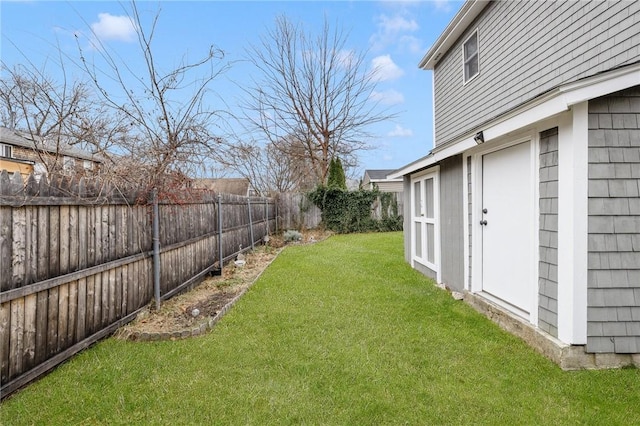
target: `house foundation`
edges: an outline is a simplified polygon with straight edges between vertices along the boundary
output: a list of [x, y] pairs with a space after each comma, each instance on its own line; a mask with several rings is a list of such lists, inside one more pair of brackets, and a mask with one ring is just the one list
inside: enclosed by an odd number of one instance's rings
[[494, 303], [477, 294], [465, 291], [463, 300], [477, 311], [484, 315], [506, 331], [522, 339], [530, 346], [565, 370], [596, 369], [604, 369], [630, 367], [640, 368], [640, 354], [592, 353], [587, 353], [585, 345], [568, 345], [563, 343], [549, 334], [537, 328], [515, 315], [503, 309]]

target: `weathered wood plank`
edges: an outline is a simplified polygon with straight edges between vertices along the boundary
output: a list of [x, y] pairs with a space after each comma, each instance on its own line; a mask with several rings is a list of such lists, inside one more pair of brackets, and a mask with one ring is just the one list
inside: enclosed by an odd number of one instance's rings
[[65, 274], [69, 272], [70, 236], [70, 206], [60, 206], [60, 232], [59, 242], [60, 244], [59, 253], [60, 274]]
[[22, 287], [25, 277], [26, 243], [26, 207], [22, 207], [13, 210], [13, 218], [12, 222], [13, 227], [12, 238], [12, 254], [11, 258], [12, 266], [12, 274], [10, 288], [17, 288]]
[[68, 315], [67, 340], [67, 344], [70, 345], [74, 344], [76, 341], [77, 318], [78, 302], [78, 281], [69, 282]]
[[111, 260], [109, 257], [110, 256], [109, 245], [109, 207], [105, 206], [101, 208], [100, 225], [100, 230], [101, 232], [99, 241], [97, 241], [97, 247], [101, 254], [100, 260], [104, 262]]
[[109, 273], [110, 272], [106, 271], [101, 274], [101, 285], [102, 289], [101, 300], [101, 326], [103, 327], [107, 326], [109, 322], [110, 310], [110, 296]]
[[108, 310], [109, 312], [107, 325], [113, 323], [116, 319], [118, 301], [117, 298], [117, 290], [118, 284], [116, 278], [116, 270], [111, 269], [108, 273], [108, 285], [109, 289]]
[[25, 264], [26, 270], [25, 285], [27, 285], [37, 281], [38, 259], [38, 255], [37, 251], [38, 245], [38, 211], [37, 207], [26, 207], [26, 217], [27, 221], [26, 236], [26, 259]]
[[90, 276], [86, 278], [86, 309], [85, 330], [88, 336], [89, 335], [95, 332], [94, 324], [95, 324], [94, 316], [95, 314], [95, 276]]
[[10, 360], [9, 356], [10, 352], [9, 348], [10, 346], [10, 333], [11, 311], [11, 303], [4, 303], [0, 305], [0, 380], [3, 384], [7, 382], [9, 378], [9, 368]]
[[11, 278], [13, 274], [12, 269], [12, 255], [11, 253], [13, 244], [12, 240], [13, 240], [12, 234], [13, 230], [12, 223], [12, 211], [11, 207], [4, 206], [0, 206], [0, 291], [8, 290], [11, 286]]
[[76, 331], [75, 333], [76, 337], [76, 341], [83, 340], [86, 336], [86, 329], [87, 307], [87, 279], [82, 279], [78, 280], [77, 285], [77, 308]]
[[23, 359], [22, 355], [24, 346], [23, 340], [24, 326], [24, 299], [21, 298], [11, 301], [11, 317], [9, 355], [9, 378], [12, 378], [23, 372]]
[[66, 349], [68, 346], [68, 329], [69, 299], [69, 284], [64, 284], [59, 287], [58, 312], [57, 343], [57, 352]]
[[59, 298], [59, 287], [49, 289], [47, 317], [47, 357], [53, 356], [57, 352], [58, 346], [58, 320]]
[[42, 291], [37, 293], [36, 324], [35, 360], [36, 365], [42, 362], [47, 358], [47, 337], [48, 327], [47, 323], [48, 319], [48, 291]]
[[87, 265], [92, 266], [96, 265], [96, 234], [97, 230], [96, 217], [96, 211], [98, 207], [95, 206], [87, 208], [87, 225], [88, 229], [87, 240]]
[[88, 228], [88, 208], [85, 206], [78, 206], [78, 218], [77, 222], [78, 232], [78, 261], [77, 268], [81, 270], [88, 266], [88, 252], [89, 248], [88, 243], [88, 237], [89, 233]]
[[51, 277], [60, 275], [60, 264], [59, 260], [60, 244], [60, 209], [56, 205], [49, 208], [49, 273]]
[[93, 331], [95, 332], [102, 327], [102, 315], [103, 317], [102, 308], [103, 305], [102, 300], [103, 296], [102, 279], [102, 272], [94, 276], [95, 291], [94, 302], [94, 320]]
[[24, 300], [25, 305], [24, 316], [24, 329], [22, 361], [24, 371], [31, 369], [35, 364], [36, 341], [37, 319], [37, 310], [38, 306], [37, 301], [38, 297], [37, 294], [26, 296]]
[[80, 235], [79, 224], [79, 214], [77, 206], [70, 206], [69, 209], [69, 262], [68, 267], [70, 272], [77, 271], [79, 264], [79, 253], [80, 249], [79, 242]]
[[39, 281], [49, 278], [49, 247], [50, 249], [49, 236], [50, 232], [49, 225], [49, 208], [44, 206], [38, 207], [37, 236], [37, 273], [36, 280]]

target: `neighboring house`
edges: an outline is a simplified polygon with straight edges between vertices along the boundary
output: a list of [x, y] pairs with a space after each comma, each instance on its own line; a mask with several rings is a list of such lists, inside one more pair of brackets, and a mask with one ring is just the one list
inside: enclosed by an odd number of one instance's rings
[[42, 140], [35, 141], [27, 134], [0, 126], [0, 170], [6, 170], [10, 172], [19, 172], [25, 177], [32, 173], [39, 175], [46, 174], [51, 171], [64, 174], [75, 175], [93, 174], [97, 172], [104, 160], [100, 157], [91, 153], [69, 146], [57, 147]]
[[255, 195], [255, 192], [251, 186], [249, 180], [245, 178], [201, 178], [197, 179], [193, 179], [191, 183], [192, 188], [199, 189], [204, 189], [211, 190], [217, 193], [221, 193], [245, 196], [251, 196]]
[[362, 187], [365, 189], [372, 190], [375, 186], [382, 192], [403, 193], [403, 182], [402, 177], [391, 179], [386, 176], [395, 170], [365, 170], [362, 182]]
[[640, 365], [640, 17], [640, 2], [571, 2], [467, 1], [418, 65], [433, 72], [435, 144], [427, 156], [392, 173], [390, 177], [403, 177], [405, 193], [405, 255], [412, 266], [451, 290], [462, 293], [468, 302], [520, 336], [565, 368]]

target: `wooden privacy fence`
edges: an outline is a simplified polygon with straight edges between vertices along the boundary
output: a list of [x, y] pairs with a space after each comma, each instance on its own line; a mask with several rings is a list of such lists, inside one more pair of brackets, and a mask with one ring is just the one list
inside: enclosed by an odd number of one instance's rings
[[[75, 181], [53, 178], [49, 183], [44, 177], [37, 183], [32, 175], [25, 185], [17, 174], [11, 178], [4, 170], [0, 175], [0, 396], [6, 396], [134, 318], [136, 314], [154, 299], [154, 281], [159, 284], [156, 296], [164, 299], [195, 284], [239, 252], [248, 249], [275, 230], [277, 214], [275, 200], [268, 198], [248, 197], [200, 192], [178, 203], [161, 201], [156, 204], [137, 204], [132, 202], [141, 195], [130, 192], [124, 195], [108, 187], [98, 187], [83, 180]], [[154, 242], [154, 209], [157, 213], [157, 246]]]
[[321, 210], [311, 202], [305, 194], [295, 193], [282, 193], [277, 195], [278, 205], [278, 222], [280, 229], [286, 230], [289, 229], [314, 229], [321, 223]]

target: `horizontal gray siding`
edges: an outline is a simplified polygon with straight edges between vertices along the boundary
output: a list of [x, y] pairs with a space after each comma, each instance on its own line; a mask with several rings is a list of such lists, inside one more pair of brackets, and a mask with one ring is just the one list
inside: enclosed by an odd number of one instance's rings
[[448, 288], [458, 291], [464, 291], [464, 253], [463, 246], [464, 242], [463, 235], [464, 230], [463, 225], [463, 170], [462, 155], [456, 155], [440, 163], [440, 202], [441, 280]]
[[640, 353], [640, 85], [628, 90], [589, 102], [589, 137], [588, 266], [587, 352]]
[[[476, 20], [436, 66], [434, 71], [436, 147], [477, 129], [478, 126], [558, 86], [614, 68], [640, 61], [640, 1], [610, 2], [583, 1], [575, 2], [505, 1], [490, 3]], [[477, 78], [463, 86], [462, 57], [462, 42], [478, 28], [480, 72]]]
[[558, 129], [554, 128], [540, 133], [539, 176], [539, 267], [538, 284], [539, 292], [538, 325], [540, 329], [556, 337], [558, 336], [557, 330], [558, 308], [557, 300], [558, 294], [557, 270], [558, 264]]

